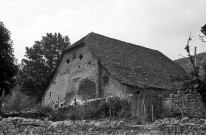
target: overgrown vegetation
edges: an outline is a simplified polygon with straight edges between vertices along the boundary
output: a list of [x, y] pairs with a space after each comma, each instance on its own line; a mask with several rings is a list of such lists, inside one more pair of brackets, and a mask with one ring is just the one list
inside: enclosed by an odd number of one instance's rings
[[14, 112], [26, 111], [30, 111], [37, 106], [39, 106], [36, 103], [34, 98], [30, 97], [29, 97], [25, 95], [20, 91], [20, 87], [17, 85], [14, 89], [13, 87], [11, 94], [7, 95], [5, 98], [4, 103], [2, 108], [2, 112], [3, 111], [7, 113]]
[[132, 116], [131, 113], [131, 107], [130, 102], [127, 98], [123, 98], [116, 96], [112, 96], [114, 97], [105, 98], [101, 98], [93, 100], [90, 100], [81, 105], [77, 105], [75, 109], [75, 106], [70, 106], [63, 108], [59, 109], [62, 110], [67, 110], [61, 114], [65, 114], [68, 118], [73, 120], [78, 119], [91, 119], [110, 118], [128, 118]]
[[42, 120], [46, 119], [54, 121], [59, 121], [69, 119], [73, 120], [82, 119], [92, 119], [111, 118], [129, 118], [132, 116], [131, 113], [130, 102], [128, 99], [114, 96], [116, 97], [114, 97], [97, 99], [98, 100], [93, 100], [83, 103], [85, 104], [74, 106], [75, 105], [64, 107], [65, 108], [52, 109], [51, 107], [47, 106], [40, 106], [40, 105], [28, 112], [19, 112], [8, 114], [4, 114], [3, 117], [22, 117], [27, 118], [42, 119]]
[[[177, 94], [177, 98], [173, 97], [173, 102], [176, 107], [174, 107], [178, 110], [173, 109], [171, 115], [175, 116], [173, 115], [181, 114], [182, 117], [187, 116], [192, 117], [190, 116], [194, 117], [194, 115], [190, 115], [192, 114], [196, 111], [195, 116], [198, 112], [200, 114], [204, 114], [200, 116], [202, 117], [206, 117], [204, 115], [206, 104], [206, 70], [205, 57], [204, 59], [205, 53], [200, 54], [199, 58], [198, 56], [197, 58], [196, 51], [196, 47], [195, 50], [195, 54], [193, 55], [191, 55], [190, 45], [189, 44], [191, 39], [193, 38], [189, 37], [185, 50], [187, 51], [189, 57], [184, 59], [178, 60], [175, 61], [178, 63], [189, 73], [187, 77], [185, 77], [183, 85], [183, 88], [176, 90]], [[192, 95], [196, 97], [193, 99], [196, 104], [195, 107], [191, 106], [192, 104], [190, 100], [191, 100], [190, 95]], [[185, 61], [189, 61], [189, 63], [187, 62]], [[195, 108], [197, 109], [199, 110], [195, 110]], [[201, 104], [203, 103], [204, 105]], [[200, 99], [199, 97], [200, 95]]]
[[[188, 79], [186, 79], [185, 84], [184, 82], [185, 88], [184, 92], [187, 93], [199, 93], [201, 96], [201, 98], [206, 108], [206, 65], [204, 62], [202, 66], [195, 64], [197, 63], [196, 54], [194, 55], [196, 56], [192, 56], [190, 53], [190, 48], [189, 44], [190, 40], [193, 40], [191, 39], [193, 38], [189, 37], [187, 46], [185, 48], [188, 54], [190, 62], [193, 68], [192, 69], [189, 73], [189, 75], [190, 75]], [[201, 68], [201, 73], [200, 71]]]

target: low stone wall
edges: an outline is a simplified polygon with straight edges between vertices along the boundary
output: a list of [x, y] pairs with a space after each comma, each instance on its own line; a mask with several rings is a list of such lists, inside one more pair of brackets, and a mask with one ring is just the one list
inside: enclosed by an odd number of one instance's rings
[[154, 123], [150, 123], [143, 125], [139, 125], [138, 119], [110, 119], [88, 120], [79, 120], [75, 121], [69, 120], [53, 122], [53, 121], [33, 119], [26, 119], [18, 117], [14, 117], [4, 118], [2, 119], [0, 116], [0, 135], [43, 135], [66, 135], [70, 134], [72, 135], [83, 134], [87, 135], [91, 134], [114, 135], [121, 135], [125, 134], [132, 135], [140, 135], [144, 134], [149, 135], [206, 135], [206, 119], [202, 119], [194, 118], [191, 119], [187, 117], [180, 119], [173, 118], [157, 119]]
[[202, 104], [201, 98], [199, 94], [171, 94], [169, 98], [164, 98], [162, 101], [162, 107], [164, 116], [172, 116], [177, 114], [181, 114], [182, 111], [184, 114], [184, 116], [195, 117], [201, 117], [201, 118], [206, 116], [205, 113], [206, 110], [203, 103]]

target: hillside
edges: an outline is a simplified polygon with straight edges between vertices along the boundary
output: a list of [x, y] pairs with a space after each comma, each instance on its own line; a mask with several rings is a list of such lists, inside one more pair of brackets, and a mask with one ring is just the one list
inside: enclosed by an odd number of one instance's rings
[[[190, 62], [189, 57], [185, 58], [181, 58], [176, 60], [173, 60], [182, 67], [184, 67], [182, 68], [189, 72], [192, 71], [192, 64]], [[204, 65], [206, 62], [206, 52], [202, 53], [197, 54], [197, 66], [200, 66], [200, 73], [202, 70], [204, 69], [202, 69]]]

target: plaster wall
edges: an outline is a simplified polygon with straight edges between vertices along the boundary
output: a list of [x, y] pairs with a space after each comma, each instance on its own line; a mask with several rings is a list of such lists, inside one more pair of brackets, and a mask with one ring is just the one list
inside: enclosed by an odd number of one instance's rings
[[[45, 105], [49, 105], [53, 107], [57, 107], [57, 106], [61, 107], [67, 104], [71, 104], [73, 102], [74, 98], [77, 99], [77, 102], [82, 102], [82, 96], [78, 94], [79, 92], [79, 88], [80, 84], [86, 80], [96, 85], [97, 84], [98, 68], [98, 63], [96, 59], [91, 54], [86, 46], [82, 45], [82, 46], [77, 47], [70, 50], [64, 54], [56, 72], [56, 73], [47, 90], [45, 96], [43, 100], [43, 104]], [[95, 86], [94, 90], [96, 91], [96, 87]], [[94, 95], [97, 93], [93, 94]]]
[[118, 95], [125, 96], [126, 96], [127, 93], [126, 92], [127, 87], [123, 85], [114, 78], [107, 73], [104, 68], [101, 68], [101, 73], [100, 71], [101, 77], [101, 91], [102, 95], [100, 96], [108, 96], [113, 95], [120, 96]]

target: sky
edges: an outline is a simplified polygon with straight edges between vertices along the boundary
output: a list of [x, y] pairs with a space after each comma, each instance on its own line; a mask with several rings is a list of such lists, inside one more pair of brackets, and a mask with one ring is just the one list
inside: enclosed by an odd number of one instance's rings
[[[39, 41], [48, 33], [61, 33], [63, 36], [68, 35], [72, 43], [73, 43], [91, 32], [93, 32], [110, 37], [138, 45], [153, 49], [158, 50], [173, 60], [176, 59], [186, 57], [187, 54], [184, 48], [190, 35], [193, 37], [190, 43], [191, 50], [193, 54], [194, 47], [197, 46], [197, 53], [206, 52], [206, 42], [203, 42], [199, 39], [199, 35], [204, 36], [200, 31], [201, 27], [206, 24], [206, 0], [0, 0], [0, 19], [11, 32], [11, 38], [13, 41], [14, 53], [19, 63], [20, 63], [25, 54], [25, 47], [32, 47], [35, 41]], [[203, 39], [206, 41], [206, 37]]]

